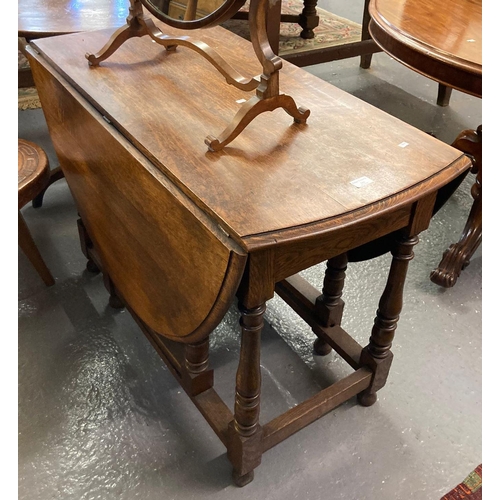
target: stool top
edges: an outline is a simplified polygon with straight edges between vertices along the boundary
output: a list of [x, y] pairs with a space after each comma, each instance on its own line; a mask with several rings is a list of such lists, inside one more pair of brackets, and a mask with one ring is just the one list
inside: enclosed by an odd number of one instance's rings
[[18, 204], [20, 208], [30, 201], [43, 189], [47, 186], [49, 180], [50, 174], [49, 162], [46, 154], [42, 148], [33, 143], [23, 139], [18, 139]]

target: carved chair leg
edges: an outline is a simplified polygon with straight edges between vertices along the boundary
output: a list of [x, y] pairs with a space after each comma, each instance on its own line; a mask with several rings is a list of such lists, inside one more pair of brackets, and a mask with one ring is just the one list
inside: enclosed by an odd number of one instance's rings
[[470, 262], [472, 256], [481, 242], [482, 232], [482, 129], [481, 126], [476, 130], [466, 130], [459, 135], [452, 146], [473, 157], [473, 168], [471, 172], [477, 174], [475, 182], [471, 189], [471, 193], [474, 200], [464, 229], [458, 242], [452, 245], [444, 252], [443, 257], [439, 265], [431, 274], [431, 281], [443, 287], [453, 287], [462, 271]]
[[[336, 326], [340, 326], [342, 318], [344, 306], [344, 302], [341, 298], [345, 279], [345, 272], [347, 268], [348, 261], [347, 252], [328, 260], [323, 283], [322, 294], [316, 299], [315, 308], [316, 315], [321, 325], [327, 327]], [[314, 353], [324, 356], [331, 352], [332, 347], [322, 339], [319, 338], [314, 341]]]
[[390, 350], [403, 304], [403, 289], [409, 262], [413, 257], [413, 247], [418, 241], [418, 237], [414, 236], [408, 238], [404, 237], [396, 242], [396, 246], [392, 253], [393, 257], [386, 286], [380, 300], [369, 343], [363, 350], [360, 359], [360, 364], [367, 366], [374, 371], [370, 387], [358, 395], [358, 402], [364, 406], [369, 406], [375, 403], [377, 398], [376, 392], [384, 386], [386, 382], [393, 356]]
[[317, 0], [303, 0], [304, 7], [299, 17], [298, 23], [302, 28], [300, 35], [303, 39], [311, 39], [315, 37], [314, 29], [319, 25], [319, 17], [316, 10]]
[[261, 378], [260, 367], [260, 351], [261, 333], [263, 326], [263, 315], [266, 309], [264, 304], [252, 309], [247, 309], [240, 304], [241, 317], [240, 322], [242, 332], [239, 364], [236, 377], [235, 405], [234, 410], [234, 421], [229, 425], [228, 456], [233, 466], [233, 480], [237, 486], [244, 486], [253, 480], [253, 471], [261, 463], [262, 447], [261, 449], [262, 430], [259, 424]]

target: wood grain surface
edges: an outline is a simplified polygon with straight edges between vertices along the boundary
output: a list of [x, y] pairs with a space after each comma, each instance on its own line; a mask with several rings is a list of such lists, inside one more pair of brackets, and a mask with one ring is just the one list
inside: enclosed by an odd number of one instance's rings
[[[113, 30], [97, 32], [66, 36], [62, 45], [58, 39], [36, 40], [33, 44], [125, 137], [199, 206], [213, 217], [238, 241], [254, 235], [315, 223], [363, 208], [430, 179], [464, 155], [449, 146], [376, 108], [285, 62], [281, 73], [281, 90], [312, 111], [306, 125], [292, 124], [289, 116], [280, 109], [257, 117], [230, 146], [217, 153], [207, 151], [204, 139], [207, 135], [222, 131], [238, 109], [237, 100], [249, 97], [247, 93], [229, 86], [205, 60], [189, 49], [180, 48], [170, 54], [146, 37], [127, 41], [112, 57], [96, 68], [89, 68], [84, 53], [98, 51], [107, 41]], [[259, 67], [250, 43], [217, 26], [200, 32], [200, 36], [242, 72], [252, 75]], [[184, 34], [165, 26], [173, 34]]]
[[372, 20], [370, 24], [370, 33], [379, 46], [396, 59], [413, 69], [441, 83], [479, 97], [482, 93], [481, 85], [482, 69], [482, 0], [445, 0], [438, 2], [431, 0], [371, 0], [369, 10]]
[[71, 33], [109, 28], [117, 28], [126, 23], [126, 18], [128, 14], [129, 0], [87, 0], [83, 2], [63, 0], [18, 0], [18, 36], [30, 39], [53, 36]]

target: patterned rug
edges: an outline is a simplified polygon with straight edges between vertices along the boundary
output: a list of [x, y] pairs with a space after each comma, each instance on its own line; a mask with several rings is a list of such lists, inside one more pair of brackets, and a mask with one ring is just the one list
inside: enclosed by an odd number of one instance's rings
[[[18, 88], [18, 110], [35, 109], [40, 108], [41, 106], [40, 102], [36, 88], [32, 87], [25, 88]], [[18, 50], [18, 70], [25, 69], [29, 68], [29, 64], [27, 60], [23, 54]]]
[[[361, 25], [341, 17], [335, 15], [318, 7], [316, 8], [319, 18], [319, 24], [314, 30], [315, 38], [307, 40], [300, 37], [300, 33], [302, 29], [298, 24], [292, 23], [281, 23], [280, 30], [279, 51], [278, 55], [283, 56], [292, 53], [297, 53], [317, 49], [331, 47], [343, 44], [357, 42], [361, 40]], [[247, 20], [237, 20], [231, 19], [222, 24], [222, 26], [250, 41], [248, 25]], [[303, 0], [282, 0], [282, 6], [281, 10], [282, 14], [288, 14], [295, 15], [300, 14], [303, 8]], [[247, 11], [247, 4], [240, 10]]]
[[[321, 8], [316, 8], [320, 19], [319, 24], [314, 30], [315, 38], [307, 40], [300, 38], [301, 27], [294, 23], [281, 23], [280, 30], [279, 55], [283, 56], [288, 54], [335, 46], [347, 43], [361, 41], [361, 25], [337, 16]], [[18, 106], [20, 110], [41, 108], [37, 93], [35, 88], [18, 89]], [[225, 28], [242, 37], [249, 40], [248, 21], [231, 19], [221, 25]], [[303, 7], [303, 0], [282, 0], [282, 14], [300, 14]], [[19, 51], [18, 64], [19, 68], [29, 67], [29, 63]], [[246, 5], [241, 10], [247, 10]]]
[[482, 463], [464, 479], [464, 481], [450, 492], [441, 498], [441, 500], [482, 500]]

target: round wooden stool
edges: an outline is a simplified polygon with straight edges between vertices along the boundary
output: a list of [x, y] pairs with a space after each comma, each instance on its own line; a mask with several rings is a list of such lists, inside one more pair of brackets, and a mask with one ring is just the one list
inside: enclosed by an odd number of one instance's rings
[[50, 177], [50, 170], [48, 158], [42, 148], [28, 141], [22, 139], [18, 139], [18, 241], [19, 245], [48, 287], [55, 283], [54, 279], [42, 258], [31, 235], [20, 210], [23, 207], [47, 187]]

